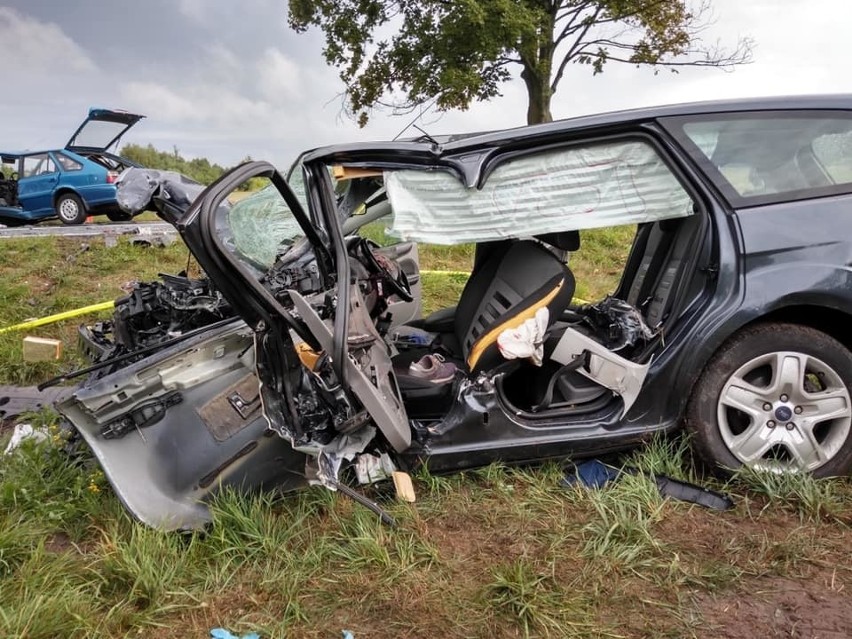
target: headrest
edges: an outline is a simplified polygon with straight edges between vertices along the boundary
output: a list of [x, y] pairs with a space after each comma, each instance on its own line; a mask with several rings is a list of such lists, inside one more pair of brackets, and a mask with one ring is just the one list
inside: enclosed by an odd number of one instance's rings
[[573, 252], [579, 250], [580, 246], [580, 235], [578, 230], [540, 234], [534, 237], [542, 242], [561, 250]]

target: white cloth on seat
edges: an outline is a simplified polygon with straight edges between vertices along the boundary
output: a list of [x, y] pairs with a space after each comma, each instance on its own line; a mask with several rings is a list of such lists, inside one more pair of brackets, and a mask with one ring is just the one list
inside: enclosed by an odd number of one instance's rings
[[543, 362], [543, 344], [549, 318], [549, 310], [545, 307], [536, 311], [535, 316], [526, 320], [516, 328], [506, 329], [500, 333], [497, 339], [498, 348], [502, 356], [508, 360], [525, 358], [530, 360], [535, 366], [541, 366]]

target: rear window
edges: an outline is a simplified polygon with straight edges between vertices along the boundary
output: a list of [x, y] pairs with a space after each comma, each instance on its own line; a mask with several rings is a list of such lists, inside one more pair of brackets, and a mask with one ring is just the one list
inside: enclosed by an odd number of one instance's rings
[[808, 113], [773, 112], [756, 114], [735, 114], [696, 118], [678, 118], [675, 134], [687, 147], [734, 206], [746, 206], [852, 192], [852, 117], [846, 112]]
[[68, 171], [77, 171], [82, 169], [83, 165], [75, 160], [61, 153], [56, 153], [56, 158], [58, 162], [61, 166], [63, 170]]

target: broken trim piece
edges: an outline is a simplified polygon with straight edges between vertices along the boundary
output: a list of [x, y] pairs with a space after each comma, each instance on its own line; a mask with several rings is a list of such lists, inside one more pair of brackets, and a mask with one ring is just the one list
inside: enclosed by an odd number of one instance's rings
[[564, 332], [553, 352], [551, 358], [561, 364], [568, 364], [588, 353], [589, 358], [587, 366], [580, 366], [577, 371], [593, 381], [621, 395], [624, 405], [622, 415], [626, 414], [635, 402], [641, 390], [651, 363], [637, 364], [610, 351], [598, 342], [574, 329], [569, 327]]

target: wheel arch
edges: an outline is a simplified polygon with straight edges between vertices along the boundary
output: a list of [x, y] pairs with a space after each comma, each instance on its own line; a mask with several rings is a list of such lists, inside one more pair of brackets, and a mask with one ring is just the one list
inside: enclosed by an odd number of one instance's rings
[[765, 309], [742, 321], [728, 324], [723, 331], [719, 331], [710, 341], [711, 347], [699, 355], [700, 361], [692, 370], [683, 398], [679, 403], [677, 413], [679, 422], [684, 416], [689, 398], [715, 356], [728, 343], [743, 331], [757, 325], [772, 323], [785, 323], [806, 326], [820, 331], [832, 337], [852, 352], [852, 333], [848, 330], [852, 317], [852, 313], [844, 311], [836, 307], [802, 300], [789, 300], [786, 304]]
[[76, 196], [80, 201], [86, 210], [88, 208], [86, 203], [84, 199], [80, 193], [74, 189], [68, 186], [64, 186], [57, 189], [53, 194], [53, 197], [52, 201], [55, 208], [56, 204], [61, 196], [68, 194]]

